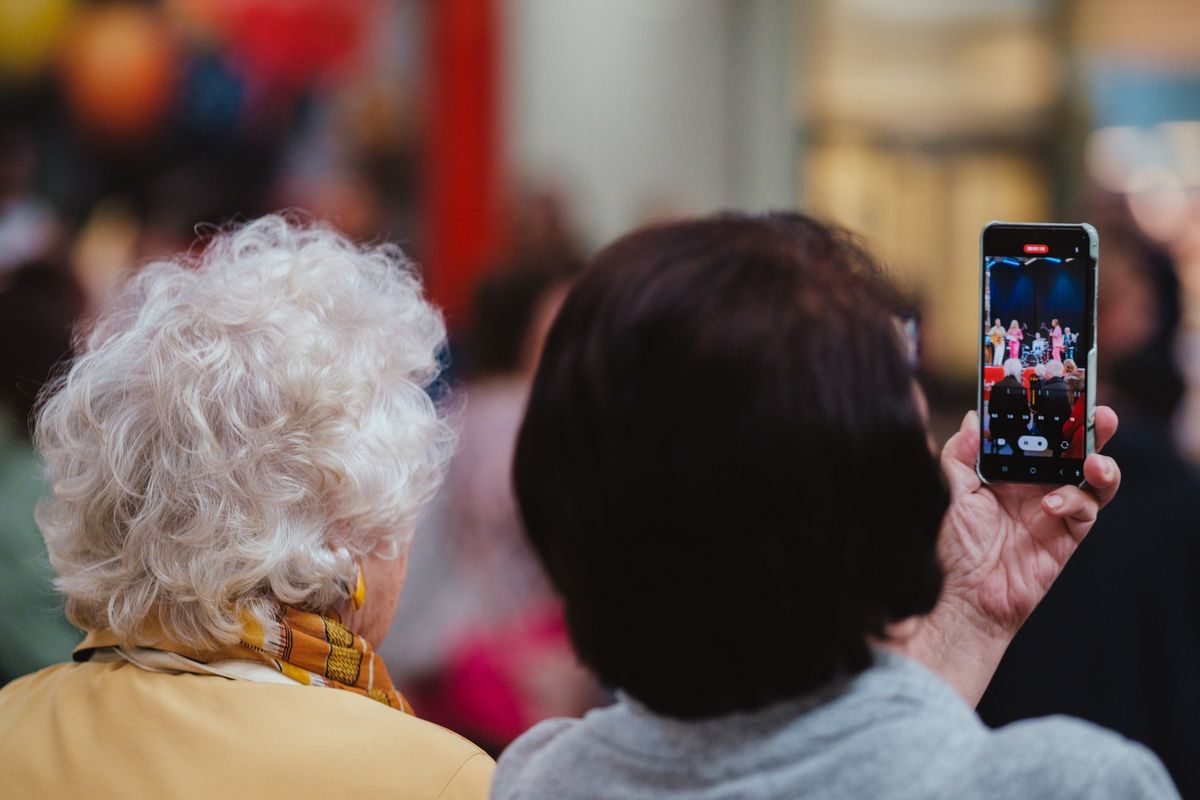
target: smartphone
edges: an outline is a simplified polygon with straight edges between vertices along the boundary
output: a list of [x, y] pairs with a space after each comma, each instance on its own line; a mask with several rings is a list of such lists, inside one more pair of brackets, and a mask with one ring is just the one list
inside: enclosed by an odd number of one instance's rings
[[1094, 421], [1096, 375], [1096, 318], [1098, 235], [1092, 225], [990, 222], [981, 233], [981, 260], [978, 413], [982, 433], [976, 471], [984, 482], [1017, 482], [1082, 485], [1084, 458], [1095, 450]]

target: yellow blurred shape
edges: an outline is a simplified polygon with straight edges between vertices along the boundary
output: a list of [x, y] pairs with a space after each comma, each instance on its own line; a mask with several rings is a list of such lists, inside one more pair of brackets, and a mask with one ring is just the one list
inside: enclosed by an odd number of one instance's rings
[[50, 62], [58, 39], [70, 17], [73, 7], [73, 0], [1, 0], [0, 5], [0, 78], [26, 79], [36, 76]]

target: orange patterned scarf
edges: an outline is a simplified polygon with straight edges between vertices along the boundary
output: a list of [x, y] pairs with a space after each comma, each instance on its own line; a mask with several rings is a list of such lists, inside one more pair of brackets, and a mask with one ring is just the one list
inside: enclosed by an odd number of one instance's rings
[[413, 710], [404, 697], [394, 688], [383, 661], [366, 640], [347, 629], [338, 619], [282, 606], [273, 623], [265, 628], [255, 620], [248, 618], [240, 644], [221, 653], [228, 658], [244, 659], [251, 653], [258, 660], [278, 670], [286, 676], [304, 685], [332, 687], [356, 693], [411, 714]]

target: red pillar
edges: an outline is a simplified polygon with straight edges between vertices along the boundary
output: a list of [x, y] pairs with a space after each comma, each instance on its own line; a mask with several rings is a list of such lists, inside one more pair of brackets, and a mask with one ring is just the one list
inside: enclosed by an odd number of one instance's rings
[[481, 270], [496, 256], [500, 232], [499, 94], [498, 0], [432, 0], [428, 4], [430, 19], [430, 74], [426, 186], [427, 232], [426, 266], [433, 300], [445, 310], [451, 329], [461, 330], [468, 316], [472, 288]]

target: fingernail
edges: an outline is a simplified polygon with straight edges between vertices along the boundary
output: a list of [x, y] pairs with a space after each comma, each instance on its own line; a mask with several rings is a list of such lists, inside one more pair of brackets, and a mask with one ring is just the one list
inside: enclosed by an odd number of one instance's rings
[[1045, 504], [1054, 510], [1056, 510], [1063, 506], [1063, 501], [1062, 497], [1056, 494], [1051, 494], [1045, 497]]
[[1106, 478], [1110, 478], [1114, 475], [1115, 467], [1115, 461], [1110, 457], [1104, 456], [1102, 463], [1102, 470]]

